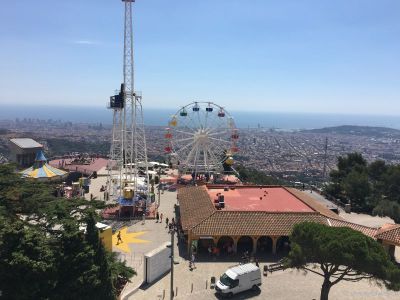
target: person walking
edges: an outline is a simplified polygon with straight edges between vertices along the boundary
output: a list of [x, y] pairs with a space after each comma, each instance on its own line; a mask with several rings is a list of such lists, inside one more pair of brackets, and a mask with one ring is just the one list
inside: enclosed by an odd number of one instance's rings
[[162, 223], [163, 219], [163, 213], [161, 213], [160, 216], [160, 223]]
[[160, 215], [159, 217], [159, 213], [157, 210], [156, 217], [156, 221], [157, 219], [156, 223], [160, 222], [159, 221]]
[[118, 246], [120, 242], [123, 243], [121, 236], [121, 232], [119, 231], [117, 235], [117, 244]]
[[166, 224], [165, 228], [167, 228], [169, 223], [169, 219], [170, 218], [166, 217]]
[[174, 232], [173, 231], [173, 225], [174, 224], [170, 223], [168, 225], [169, 230], [168, 233]]
[[192, 253], [191, 258], [191, 264], [192, 268], [196, 268], [195, 263], [195, 255], [196, 254]]

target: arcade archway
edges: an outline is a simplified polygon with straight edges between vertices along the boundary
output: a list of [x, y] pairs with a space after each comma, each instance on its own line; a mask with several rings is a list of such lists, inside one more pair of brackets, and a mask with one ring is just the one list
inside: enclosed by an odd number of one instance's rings
[[240, 237], [237, 243], [237, 253], [240, 254], [245, 253], [243, 252], [247, 251], [250, 253], [252, 253], [253, 249], [253, 239], [249, 236], [243, 236], [241, 237]]
[[273, 242], [271, 237], [265, 236], [261, 236], [257, 241], [257, 253], [262, 254], [272, 253]]

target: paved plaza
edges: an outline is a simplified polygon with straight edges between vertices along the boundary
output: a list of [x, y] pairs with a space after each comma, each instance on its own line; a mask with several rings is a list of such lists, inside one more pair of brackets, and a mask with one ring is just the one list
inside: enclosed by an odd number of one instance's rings
[[[292, 270], [287, 270], [283, 271], [277, 271], [262, 278], [262, 284], [261, 289], [257, 292], [249, 291], [236, 295], [231, 299], [270, 299], [275, 300], [280, 299], [284, 300], [289, 299], [297, 300], [319, 299], [322, 282], [322, 277], [309, 273], [305, 276], [302, 271]], [[186, 262], [175, 265], [174, 288], [178, 290], [176, 299], [192, 299], [205, 300], [222, 298], [216, 295], [214, 290], [209, 288], [210, 280], [211, 276], [219, 277], [233, 263], [219, 263], [213, 262], [201, 263], [197, 263], [196, 269], [190, 271]], [[384, 288], [379, 287], [365, 280], [357, 283], [347, 282], [341, 282], [331, 288], [330, 299], [342, 300], [344, 299], [359, 300], [364, 299], [371, 300], [394, 300], [400, 298], [400, 293], [396, 292], [388, 291]], [[169, 299], [170, 274], [168, 274], [150, 287], [140, 289], [128, 299], [142, 300], [155, 299]]]

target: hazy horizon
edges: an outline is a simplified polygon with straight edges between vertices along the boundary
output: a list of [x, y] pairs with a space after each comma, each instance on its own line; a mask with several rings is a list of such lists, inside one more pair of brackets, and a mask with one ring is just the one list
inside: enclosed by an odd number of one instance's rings
[[[372, 126], [385, 127], [400, 129], [400, 116], [390, 115], [355, 114], [313, 113], [283, 112], [242, 111], [226, 110], [234, 119], [238, 128], [255, 127], [259, 126], [266, 128], [299, 129], [309, 129], [335, 126], [346, 125]], [[103, 123], [104, 125], [112, 123], [112, 111], [100, 106], [76, 106], [72, 105], [68, 106], [30, 105], [21, 106], [19, 105], [3, 105], [0, 114], [0, 120], [13, 120], [17, 118], [47, 119], [69, 121], [77, 123]], [[164, 109], [144, 108], [144, 117], [146, 125], [167, 126], [170, 117], [178, 111], [179, 107], [175, 108]]]

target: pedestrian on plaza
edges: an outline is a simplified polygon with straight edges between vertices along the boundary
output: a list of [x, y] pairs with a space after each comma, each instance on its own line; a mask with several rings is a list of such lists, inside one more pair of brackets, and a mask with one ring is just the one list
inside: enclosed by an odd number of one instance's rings
[[159, 213], [157, 210], [156, 217], [156, 221], [157, 219], [156, 223], [160, 222], [159, 221], [160, 215], [159, 217]]
[[162, 223], [163, 217], [163, 213], [161, 213], [160, 216], [160, 223]]
[[249, 255], [247, 249], [243, 254], [242, 258], [242, 262], [244, 263], [248, 263], [249, 261]]
[[258, 268], [259, 267], [259, 263], [257, 257], [255, 260], [255, 264]]
[[192, 253], [191, 258], [191, 264], [193, 268], [196, 268], [195, 263], [195, 255], [196, 254]]
[[118, 246], [120, 242], [123, 243], [121, 236], [121, 232], [119, 231], [117, 235], [117, 244]]
[[169, 219], [170, 218], [166, 217], [166, 224], [165, 228], [167, 228], [169, 223]]

